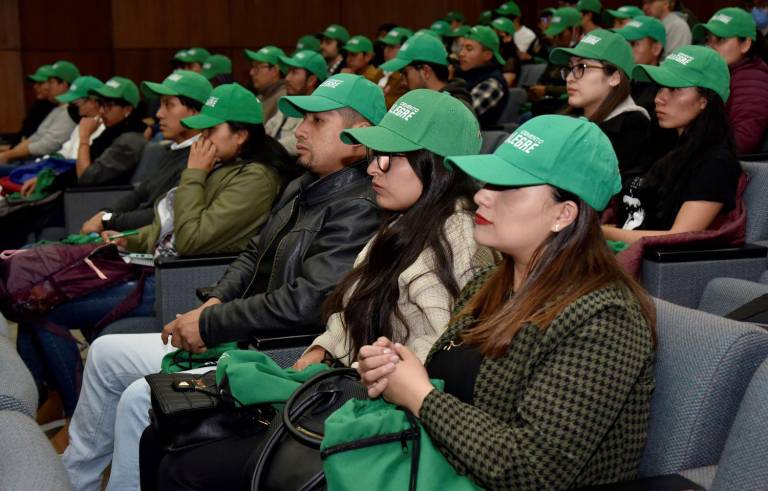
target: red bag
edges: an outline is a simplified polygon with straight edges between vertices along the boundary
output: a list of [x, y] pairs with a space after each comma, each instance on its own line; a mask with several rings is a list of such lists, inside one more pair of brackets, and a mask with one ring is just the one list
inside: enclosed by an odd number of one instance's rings
[[107, 287], [141, 277], [143, 268], [124, 262], [114, 244], [89, 244], [77, 245], [49, 244], [26, 249], [0, 252], [0, 310], [6, 318], [16, 322], [40, 319], [57, 305]]

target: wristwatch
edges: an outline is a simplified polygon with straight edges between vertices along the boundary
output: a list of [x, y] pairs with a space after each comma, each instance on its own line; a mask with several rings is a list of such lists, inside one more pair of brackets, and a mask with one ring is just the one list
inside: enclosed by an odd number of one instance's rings
[[112, 219], [113, 215], [113, 213], [109, 211], [102, 213], [101, 221], [104, 228], [106, 228], [108, 224], [108, 222]]

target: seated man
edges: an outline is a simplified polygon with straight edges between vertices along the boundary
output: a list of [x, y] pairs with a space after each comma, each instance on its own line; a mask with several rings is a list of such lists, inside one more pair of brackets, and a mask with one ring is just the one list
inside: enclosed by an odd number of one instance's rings
[[326, 61], [329, 76], [339, 73], [344, 66], [344, 58], [341, 53], [342, 47], [350, 38], [349, 34], [346, 28], [337, 24], [331, 24], [320, 36], [322, 37], [320, 47], [321, 53]]
[[[380, 221], [379, 210], [370, 190], [365, 149], [362, 145], [347, 146], [340, 139], [341, 130], [378, 124], [386, 111], [382, 92], [375, 84], [357, 75], [340, 74], [326, 81], [310, 96], [290, 96], [281, 100], [280, 110], [289, 117], [304, 117], [297, 131], [299, 163], [309, 171], [288, 185], [265, 226], [219, 281], [202, 306], [178, 317], [163, 329], [162, 340], [195, 352], [229, 341], [251, 341], [261, 336], [293, 332], [323, 332], [325, 328], [321, 318], [321, 303], [353, 264], [355, 258], [378, 228]], [[104, 336], [91, 345], [79, 401], [70, 426], [70, 444], [62, 458], [75, 490], [97, 488], [102, 470], [112, 461], [110, 489], [138, 489], [138, 437], [149, 422], [148, 414], [120, 415], [121, 425], [115, 425], [120, 397], [131, 383], [159, 370], [163, 356], [173, 350], [154, 334]], [[149, 397], [146, 387], [136, 384], [137, 391], [126, 392], [125, 397]]]
[[[384, 62], [390, 61], [396, 57], [402, 45], [407, 39], [413, 35], [412, 31], [406, 28], [398, 27], [394, 27], [384, 36], [375, 41], [383, 46], [383, 58]], [[398, 71], [384, 71], [383, 77], [379, 80], [378, 84], [384, 91], [386, 104], [388, 108], [392, 106], [396, 100], [404, 94], [407, 90], [402, 82], [402, 74]]]
[[[75, 123], [68, 113], [68, 108], [66, 104], [62, 104], [55, 98], [67, 92], [71, 83], [81, 74], [75, 64], [62, 60], [53, 64], [48, 74], [48, 100], [57, 105], [45, 118], [40, 124], [37, 130], [28, 139], [24, 140], [12, 148], [0, 153], [0, 165], [11, 161], [33, 157], [37, 157], [53, 153], [59, 150], [64, 142], [68, 139]], [[0, 174], [7, 174], [10, 169], [5, 172], [0, 172]]]
[[581, 25], [583, 34], [586, 34], [602, 27], [603, 27], [602, 6], [600, 0], [579, 0], [576, 6], [582, 17]]
[[192, 48], [180, 50], [175, 53], [172, 63], [175, 68], [201, 73], [203, 69], [203, 65], [206, 59], [210, 57], [210, 53], [206, 49], [198, 47], [194, 47]]
[[179, 70], [168, 76], [162, 83], [142, 82], [142, 90], [147, 98], [160, 98], [160, 106], [156, 114], [164, 139], [171, 141], [170, 149], [158, 162], [153, 165], [147, 175], [135, 189], [115, 202], [108, 208], [97, 213], [83, 224], [81, 232], [85, 234], [107, 230], [121, 231], [140, 228], [151, 223], [154, 217], [153, 208], [156, 200], [178, 184], [181, 173], [186, 167], [191, 145], [199, 138], [199, 131], [181, 125], [181, 119], [198, 114], [212, 90], [211, 84], [201, 75], [191, 71]]
[[417, 33], [407, 40], [400, 49], [395, 58], [382, 64], [382, 70], [401, 73], [403, 82], [409, 90], [424, 88], [448, 93], [473, 109], [472, 98], [463, 80], [459, 79], [448, 81], [449, 74], [448, 65], [448, 55], [444, 45], [434, 36], [424, 33]]
[[484, 26], [474, 26], [464, 38], [464, 42], [459, 58], [460, 71], [459, 76], [467, 82], [467, 88], [471, 93], [473, 101], [473, 107], [483, 129], [495, 126], [504, 109], [509, 96], [507, 83], [501, 72], [501, 67], [506, 63], [499, 52], [499, 38], [491, 27]]
[[49, 100], [48, 75], [52, 65], [42, 65], [32, 74], [27, 75], [27, 79], [31, 81], [35, 99], [29, 109], [22, 123], [20, 131], [12, 137], [7, 137], [4, 141], [11, 145], [15, 145], [24, 139], [28, 138], [36, 131], [40, 124], [45, 118], [57, 105]]
[[[280, 56], [280, 62], [289, 68], [286, 77], [286, 91], [288, 96], [307, 95], [312, 94], [319, 84], [327, 78], [327, 72], [325, 61], [319, 53], [309, 50], [302, 50], [290, 57]], [[297, 156], [295, 131], [301, 122], [301, 118], [288, 117], [280, 111], [278, 111], [265, 125], [266, 132], [276, 140], [293, 156]]]
[[212, 85], [216, 86], [233, 83], [234, 79], [232, 73], [232, 63], [230, 58], [224, 55], [218, 54], [214, 54], [207, 58], [203, 64], [201, 74], [210, 81]]
[[[80, 118], [97, 118], [100, 112], [100, 108], [97, 98], [93, 96], [89, 96], [89, 90], [102, 87], [103, 83], [98, 78], [86, 75], [78, 77], [71, 85], [69, 91], [55, 98], [60, 102], [66, 104], [72, 104], [77, 107]], [[76, 160], [78, 156], [78, 152], [80, 140], [79, 125], [72, 132], [68, 141], [64, 143], [58, 153], [65, 159]], [[103, 121], [90, 136], [90, 142], [99, 137], [105, 128]]]
[[[635, 63], [655, 66], [659, 65], [666, 41], [666, 35], [663, 23], [654, 17], [641, 15], [627, 21], [624, 27], [616, 31], [631, 44]], [[659, 89], [658, 85], [653, 82], [644, 82], [634, 81], [632, 88], [632, 97], [638, 105], [642, 106], [652, 115], [655, 111], [655, 105], [654, 100]]]
[[344, 48], [347, 53], [346, 58], [346, 67], [341, 71], [344, 73], [351, 73], [363, 76], [374, 83], [377, 83], [382, 78], [383, 74], [382, 70], [376, 67], [371, 64], [374, 54], [374, 50], [372, 42], [365, 36], [358, 35], [353, 37], [345, 44]]
[[264, 117], [266, 121], [273, 117], [277, 111], [277, 104], [279, 99], [286, 94], [285, 81], [283, 77], [284, 69], [280, 64], [279, 58], [285, 55], [283, 50], [274, 46], [266, 46], [256, 51], [244, 50], [245, 55], [251, 62], [251, 68], [249, 72], [257, 96], [263, 104]]

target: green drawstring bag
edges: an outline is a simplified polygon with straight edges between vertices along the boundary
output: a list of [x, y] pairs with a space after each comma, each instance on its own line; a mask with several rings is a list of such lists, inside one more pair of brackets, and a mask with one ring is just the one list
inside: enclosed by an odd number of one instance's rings
[[225, 353], [229, 351], [238, 349], [238, 344], [234, 342], [225, 343], [209, 348], [204, 353], [193, 353], [179, 349], [164, 356], [161, 363], [161, 373], [171, 374], [207, 366], [212, 367], [216, 365], [220, 357]]
[[9, 194], [7, 198], [9, 202], [34, 201], [38, 201], [51, 194], [49, 190], [55, 179], [56, 175], [53, 169], [47, 168], [39, 172], [37, 176], [37, 182], [35, 186], [35, 190], [26, 197], [22, 197], [20, 192], [16, 192]]
[[606, 240], [607, 243], [609, 247], [614, 254], [617, 254], [629, 248], [628, 244], [622, 241], [620, 241]]
[[216, 371], [216, 386], [221, 386], [226, 377], [226, 383], [233, 398], [243, 405], [264, 404], [264, 403], [281, 405], [287, 401], [296, 389], [300, 387], [302, 383], [321, 371], [330, 369], [326, 364], [313, 364], [300, 371], [290, 368], [282, 368], [270, 357], [262, 352], [251, 350], [234, 350], [225, 352], [219, 359]]
[[[362, 489], [375, 489], [379, 491], [444, 491], [474, 491], [483, 489], [465, 476], [460, 476], [435, 447], [427, 433], [412, 414], [379, 398], [374, 400], [350, 400], [326, 419], [321, 451], [327, 488], [336, 491], [354, 491]], [[365, 472], [349, 472], [350, 469], [365, 469]], [[432, 381], [437, 386], [442, 385], [441, 381]]]

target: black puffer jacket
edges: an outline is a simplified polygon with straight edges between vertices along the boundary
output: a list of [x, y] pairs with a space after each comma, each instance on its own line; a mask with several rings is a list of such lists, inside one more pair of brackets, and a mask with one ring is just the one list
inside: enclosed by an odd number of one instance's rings
[[263, 336], [284, 335], [295, 333], [320, 333], [325, 329], [321, 319], [321, 304], [344, 275], [352, 268], [355, 258], [380, 225], [380, 213], [372, 194], [369, 179], [365, 172], [367, 163], [362, 162], [320, 179], [307, 173], [289, 184], [280, 200], [272, 209], [269, 220], [260, 233], [250, 242], [248, 247], [228, 269], [208, 296], [220, 299], [224, 303], [204, 309], [200, 319], [200, 333], [207, 347], [229, 341], [251, 341]]

